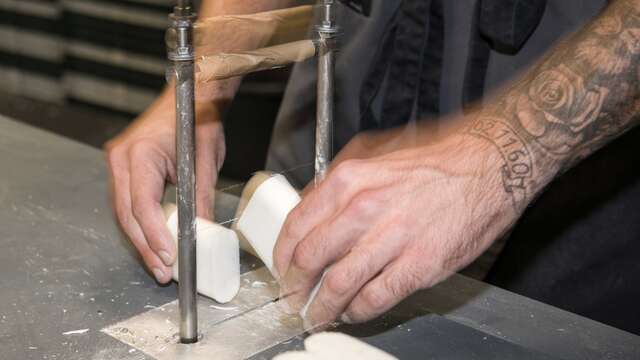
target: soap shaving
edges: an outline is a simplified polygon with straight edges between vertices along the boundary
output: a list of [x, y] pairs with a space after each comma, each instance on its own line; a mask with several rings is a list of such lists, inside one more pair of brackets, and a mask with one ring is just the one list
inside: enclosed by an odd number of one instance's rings
[[87, 328], [85, 329], [73, 330], [71, 331], [63, 332], [62, 335], [79, 335], [87, 333], [90, 330]]

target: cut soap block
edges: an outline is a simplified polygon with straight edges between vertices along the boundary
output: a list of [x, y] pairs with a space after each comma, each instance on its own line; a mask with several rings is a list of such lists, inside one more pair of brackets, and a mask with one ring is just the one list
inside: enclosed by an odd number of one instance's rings
[[338, 332], [322, 332], [311, 336], [304, 341], [305, 347], [307, 352], [312, 354], [315, 359], [326, 360], [397, 360], [397, 358], [385, 352], [354, 337]]
[[[276, 175], [266, 172], [258, 172], [246, 185], [236, 214], [237, 222], [234, 226], [242, 240], [248, 242], [249, 251], [260, 258], [276, 280], [277, 278], [273, 263], [273, 251], [282, 227], [288, 215], [299, 203], [301, 199], [296, 189], [292, 187], [283, 175]], [[305, 319], [307, 311], [318, 292], [324, 278], [324, 273], [313, 289], [307, 302], [300, 311], [300, 315]]]
[[[243, 189], [239, 203], [235, 214], [234, 219], [239, 219], [247, 205], [253, 196], [258, 187], [267, 180], [271, 178], [274, 174], [267, 171], [262, 171], [254, 174], [250, 180], [246, 184]], [[232, 228], [236, 231], [239, 238], [241, 249], [259, 258], [259, 256], [251, 245], [241, 232], [237, 228], [238, 223], [236, 220], [232, 226]]]
[[275, 175], [259, 173], [249, 182], [242, 198], [248, 198], [246, 204], [241, 203], [241, 213], [235, 227], [250, 244], [257, 256], [262, 260], [269, 271], [276, 277], [273, 264], [273, 251], [281, 229], [290, 211], [297, 206], [301, 199], [297, 191], [289, 183], [283, 175]]
[[304, 342], [306, 351], [289, 352], [281, 354], [275, 357], [274, 360], [397, 360], [397, 358], [381, 350], [358, 339], [342, 333], [332, 332], [323, 332], [308, 337]]
[[[196, 222], [197, 242], [197, 256], [196, 260], [197, 272], [197, 288], [199, 293], [215, 300], [220, 303], [226, 303], [232, 300], [238, 293], [240, 286], [240, 274], [239, 241], [235, 231], [229, 229], [201, 218], [197, 218]], [[167, 224], [177, 246], [178, 220], [177, 210], [174, 204], [169, 204], [164, 206], [167, 219]], [[173, 267], [173, 279], [179, 282], [178, 273], [178, 260]]]

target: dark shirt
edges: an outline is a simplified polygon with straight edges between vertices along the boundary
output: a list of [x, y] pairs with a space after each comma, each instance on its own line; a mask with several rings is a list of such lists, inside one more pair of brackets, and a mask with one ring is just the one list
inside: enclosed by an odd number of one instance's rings
[[[345, 7], [340, 19], [345, 26], [345, 37], [349, 37], [337, 63], [337, 85], [335, 139], [338, 151], [359, 131], [392, 127], [423, 118], [438, 119], [445, 115], [458, 113], [473, 101], [484, 101], [490, 94], [542, 56], [561, 37], [579, 28], [595, 17], [605, 4], [606, 0], [454, 0], [372, 0], [370, 20]], [[595, 154], [555, 181], [526, 212], [513, 231], [505, 248], [486, 279], [489, 283], [640, 335], [640, 223], [640, 129], [635, 129]], [[314, 65], [310, 61], [295, 68], [274, 135], [269, 160], [270, 168], [279, 171], [313, 160], [314, 99]], [[311, 179], [312, 170], [306, 169], [297, 177], [300, 185]], [[525, 8], [514, 10], [519, 4]]]
[[[639, 128], [598, 153], [553, 183], [540, 199], [528, 210], [510, 237], [506, 246], [486, 280], [522, 294], [639, 334], [640, 272], [640, 140]], [[445, 20], [443, 13], [443, 0], [404, 0], [401, 4], [376, 63], [365, 82], [361, 95], [361, 129], [392, 128], [414, 119], [435, 118], [443, 114], [439, 106], [443, 63]], [[461, 101], [463, 106], [481, 100], [487, 91], [486, 84], [492, 53], [508, 58], [517, 55], [540, 26], [547, 7], [547, 0], [479, 0], [473, 14], [474, 27], [471, 33]], [[381, 92], [384, 83], [382, 110], [377, 117], [372, 110], [372, 97]], [[538, 31], [554, 33], [553, 27], [543, 27]]]

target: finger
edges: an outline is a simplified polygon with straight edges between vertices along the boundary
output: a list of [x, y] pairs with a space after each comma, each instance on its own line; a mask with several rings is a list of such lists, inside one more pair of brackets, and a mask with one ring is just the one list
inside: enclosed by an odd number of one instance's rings
[[305, 305], [310, 291], [314, 287], [323, 270], [348, 253], [351, 248], [355, 245], [370, 228], [370, 224], [373, 223], [378, 214], [370, 211], [376, 206], [369, 200], [373, 195], [363, 193], [355, 198], [344, 211], [336, 215], [327, 223], [319, 225], [306, 237], [298, 243], [294, 251], [292, 262], [281, 281], [281, 290], [284, 295], [288, 295], [287, 301], [292, 311], [297, 311]]
[[149, 247], [143, 234], [131, 211], [131, 202], [129, 185], [130, 181], [128, 166], [128, 162], [125, 156], [117, 156], [110, 153], [109, 156], [110, 181], [112, 189], [113, 205], [120, 226], [143, 259], [144, 263], [153, 274], [157, 281], [161, 283], [165, 283], [171, 280], [171, 271]]
[[368, 234], [369, 239], [363, 239], [362, 244], [352, 249], [348, 255], [335, 264], [331, 266], [316, 297], [311, 304], [307, 312], [307, 317], [306, 321], [311, 327], [315, 327], [330, 323], [340, 316], [362, 288], [366, 284], [378, 275], [386, 266], [398, 258], [403, 251], [404, 243], [396, 231], [383, 233], [374, 231]]
[[351, 199], [358, 191], [360, 185], [356, 179], [352, 181], [351, 177], [358, 179], [359, 166], [350, 160], [342, 164], [329, 174], [326, 180], [306, 195], [298, 206], [291, 211], [286, 220], [275, 246], [273, 255], [275, 268], [279, 274], [286, 274], [291, 262], [297, 244], [303, 239], [315, 228], [320, 224], [328, 222], [333, 215], [341, 212]]
[[421, 285], [428, 281], [430, 274], [424, 274], [419, 265], [425, 259], [419, 259], [406, 256], [402, 256], [393, 262], [386, 268], [375, 278], [363, 287], [347, 308], [342, 317], [342, 321], [348, 323], [360, 323], [376, 318], [391, 309], [401, 301], [419, 289], [425, 287]]
[[165, 216], [161, 206], [161, 200], [163, 196], [167, 174], [167, 161], [152, 145], [140, 144], [132, 147], [130, 153], [130, 171], [131, 207], [133, 215], [142, 230], [147, 243], [154, 253], [160, 257], [165, 266], [171, 266], [175, 262], [176, 254], [175, 244], [167, 226]]

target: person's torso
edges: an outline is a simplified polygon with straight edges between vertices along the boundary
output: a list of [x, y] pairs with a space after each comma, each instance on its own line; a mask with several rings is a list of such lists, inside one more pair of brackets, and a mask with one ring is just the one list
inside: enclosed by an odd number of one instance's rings
[[[397, 126], [416, 119], [443, 119], [461, 113], [466, 106], [490, 94], [538, 59], [561, 38], [578, 29], [596, 15], [607, 2], [604, 0], [371, 0], [371, 13], [368, 17], [357, 13], [346, 6], [339, 5], [338, 20], [342, 29], [339, 54], [336, 66], [336, 88], [334, 138], [334, 152], [338, 152], [356, 134], [364, 130]], [[268, 168], [279, 171], [302, 167], [291, 176], [300, 186], [312, 179], [312, 166], [304, 166], [313, 163], [315, 118], [315, 88], [316, 70], [315, 61], [311, 60], [295, 66], [275, 127], [268, 159]], [[517, 4], [543, 4], [541, 16], [525, 17], [517, 14], [534, 11], [541, 6], [526, 5], [512, 16], [505, 16], [505, 12], [485, 10], [506, 3], [512, 4], [507, 10], [519, 9]], [[505, 48], [504, 43], [518, 35], [517, 50]], [[393, 36], [401, 38], [400, 45], [394, 44]], [[487, 24], [497, 23], [503, 25], [493, 28]], [[504, 33], [511, 25], [514, 31]], [[410, 60], [402, 59], [403, 55], [409, 56]]]
[[[364, 17], [345, 7], [340, 9], [340, 20], [343, 30], [343, 41], [336, 68], [335, 147], [336, 152], [359, 132], [369, 128], [386, 128], [422, 118], [434, 121], [455, 117], [472, 101], [489, 101], [490, 95], [537, 60], [563, 37], [583, 26], [606, 5], [606, 0], [548, 0], [541, 17], [532, 30], [516, 21], [511, 24], [526, 37], [515, 51], [500, 34], [511, 19], [508, 14], [500, 13], [478, 17], [478, 0], [410, 0], [424, 12], [414, 14], [407, 22], [426, 25], [424, 29], [403, 29], [404, 34], [420, 34], [422, 38], [400, 45], [404, 50], [417, 48], [419, 53], [405, 53], [410, 58], [393, 61], [396, 52], [385, 48], [399, 11], [408, 1], [372, 0], [371, 17]], [[640, 272], [640, 190], [640, 129], [635, 129], [589, 158], [554, 182], [523, 216], [486, 280], [516, 292], [639, 334], [638, 323], [627, 321], [640, 315], [638, 308]], [[310, 61], [295, 67], [277, 122], [268, 159], [268, 168], [277, 171], [287, 171], [288, 177], [301, 187], [313, 178], [315, 115], [315, 63]], [[510, 0], [487, 0], [487, 6], [514, 3]], [[441, 38], [432, 30], [437, 25], [442, 29]], [[387, 57], [388, 64], [380, 64], [381, 57]], [[533, 5], [539, 0], [522, 0]], [[484, 29], [477, 25], [484, 21]], [[396, 95], [409, 93], [409, 97]]]

